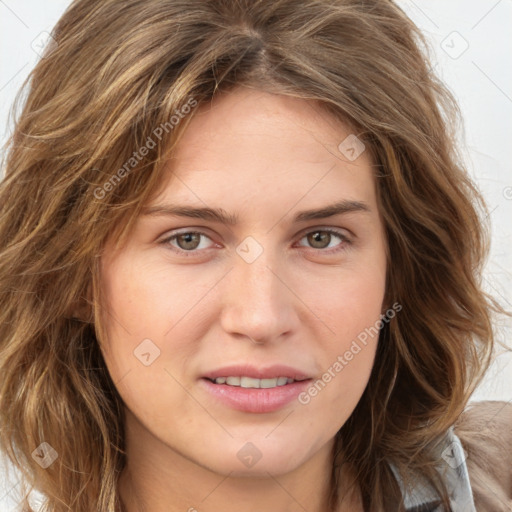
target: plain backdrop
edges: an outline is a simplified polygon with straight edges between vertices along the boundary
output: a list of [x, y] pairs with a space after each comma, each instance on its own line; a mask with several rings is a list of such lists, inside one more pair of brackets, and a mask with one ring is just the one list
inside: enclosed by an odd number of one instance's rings
[[[512, 40], [510, 29], [512, 18], [512, 0], [400, 0], [399, 4], [423, 31], [427, 36], [433, 51], [433, 67], [455, 94], [464, 115], [465, 133], [461, 140], [469, 171], [483, 192], [487, 201], [493, 230], [492, 254], [486, 268], [485, 286], [507, 310], [512, 310], [512, 136]], [[0, 141], [3, 145], [11, 129], [7, 122], [7, 115], [15, 94], [38, 59], [37, 49], [70, 2], [66, 0], [39, 1], [35, 0], [0, 0]], [[486, 378], [472, 399], [512, 400], [512, 355], [503, 352], [497, 358]], [[11, 475], [0, 479], [0, 512], [15, 511], [16, 479]], [[512, 327], [510, 320], [500, 319], [496, 321], [499, 340], [509, 344]]]

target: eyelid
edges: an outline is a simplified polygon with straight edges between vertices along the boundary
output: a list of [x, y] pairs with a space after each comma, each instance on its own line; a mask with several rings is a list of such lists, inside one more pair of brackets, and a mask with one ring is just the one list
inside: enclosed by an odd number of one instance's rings
[[199, 250], [186, 251], [173, 246], [170, 243], [170, 241], [176, 239], [178, 236], [186, 234], [197, 234], [201, 236], [205, 237], [213, 241], [206, 231], [204, 231], [204, 228], [184, 228], [178, 231], [172, 231], [166, 234], [163, 239], [158, 242], [160, 244], [169, 246], [171, 251], [180, 255], [183, 255], [187, 257], [193, 256], [202, 252], [209, 250], [210, 248]]

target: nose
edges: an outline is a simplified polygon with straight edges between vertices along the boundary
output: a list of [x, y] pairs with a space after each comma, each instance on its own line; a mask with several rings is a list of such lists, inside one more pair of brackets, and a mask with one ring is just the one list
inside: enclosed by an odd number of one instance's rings
[[300, 303], [293, 291], [290, 284], [290, 273], [283, 270], [284, 265], [279, 260], [279, 256], [270, 253], [266, 248], [254, 261], [250, 262], [237, 254], [234, 255], [234, 267], [223, 284], [222, 299], [221, 325], [225, 332], [234, 337], [249, 339], [256, 343], [264, 344], [281, 341], [286, 336], [290, 336], [298, 328], [298, 321], [297, 308]]

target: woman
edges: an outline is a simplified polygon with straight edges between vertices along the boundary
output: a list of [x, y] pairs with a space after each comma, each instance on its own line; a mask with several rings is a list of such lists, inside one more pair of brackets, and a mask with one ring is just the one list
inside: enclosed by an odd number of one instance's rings
[[388, 1], [235, 1], [77, 0], [55, 27], [52, 43], [32, 74], [27, 99], [11, 140], [0, 190], [0, 308], [2, 448], [25, 473], [25, 481], [44, 493], [46, 511], [319, 511], [474, 510], [490, 487], [473, 497], [470, 465], [455, 427], [489, 362], [494, 342], [490, 314], [500, 308], [480, 288], [479, 279], [488, 244], [479, 214], [483, 201], [457, 160], [451, 125], [458, 112], [451, 95], [429, 70], [419, 31], [397, 6]]

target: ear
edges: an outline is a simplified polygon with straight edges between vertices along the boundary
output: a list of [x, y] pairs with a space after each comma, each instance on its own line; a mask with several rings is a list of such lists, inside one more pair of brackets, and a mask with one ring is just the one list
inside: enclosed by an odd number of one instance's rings
[[80, 296], [78, 300], [73, 303], [70, 307], [68, 318], [74, 319], [88, 323], [94, 323], [94, 312], [92, 296], [92, 287], [90, 283], [87, 287], [86, 292], [84, 296]]
[[391, 309], [392, 309], [393, 303], [393, 302], [386, 291], [382, 304], [381, 310], [381, 314], [385, 316], [387, 312]]
[[395, 309], [397, 303], [396, 294], [391, 290], [389, 280], [389, 275], [386, 276], [386, 281], [384, 295], [382, 303], [381, 312], [382, 315], [386, 315], [389, 310]]

